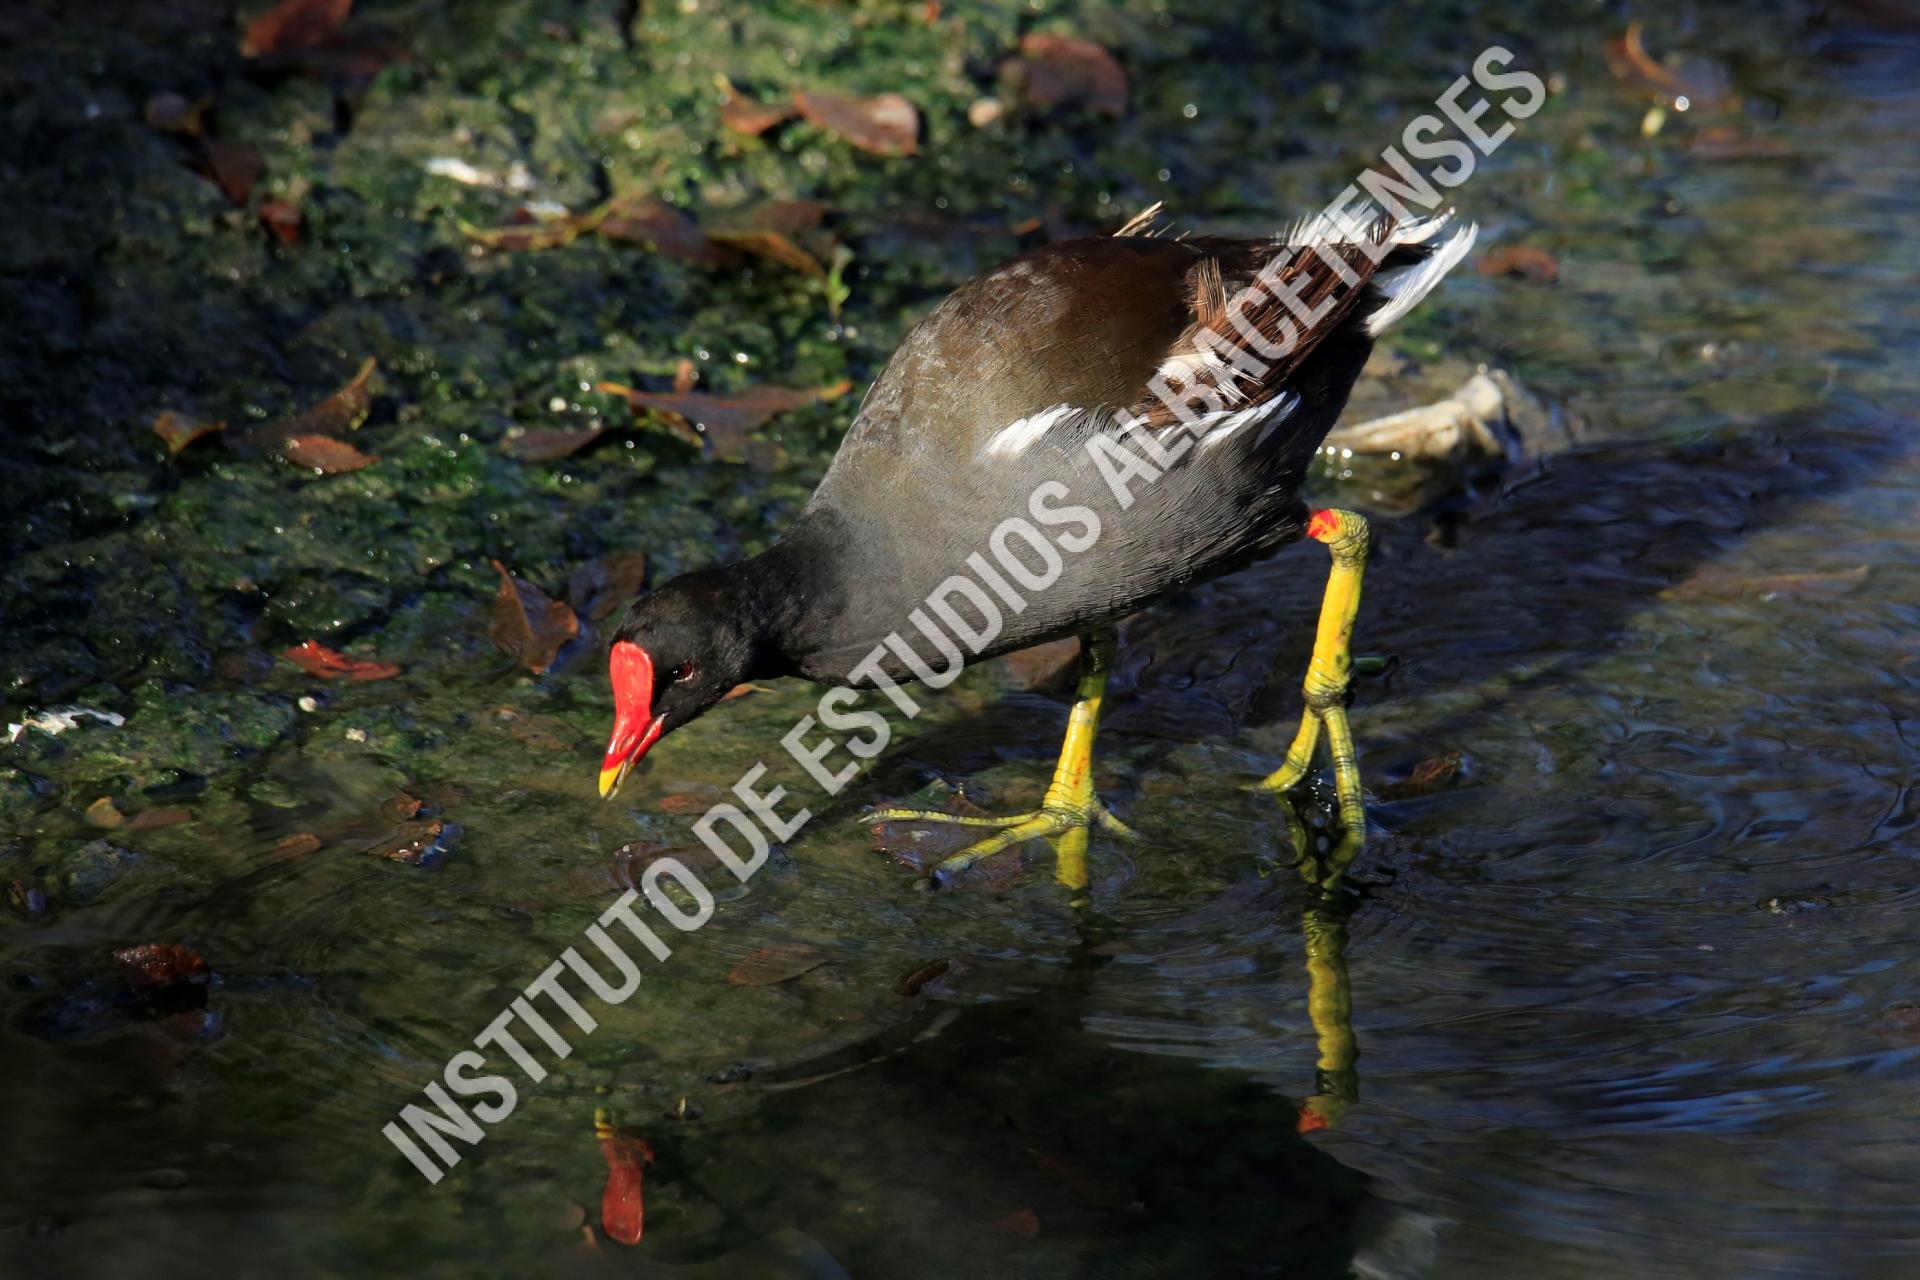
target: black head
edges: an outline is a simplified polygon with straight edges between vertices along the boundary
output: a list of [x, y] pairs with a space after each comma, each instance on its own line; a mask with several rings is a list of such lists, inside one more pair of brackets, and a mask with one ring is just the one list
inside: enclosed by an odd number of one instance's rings
[[608, 655], [616, 708], [615, 725], [599, 778], [602, 796], [611, 797], [625, 776], [663, 734], [689, 722], [723, 699], [749, 672], [754, 649], [746, 629], [734, 617], [735, 598], [721, 579], [723, 571], [705, 571], [684, 576], [633, 601], [616, 629]]

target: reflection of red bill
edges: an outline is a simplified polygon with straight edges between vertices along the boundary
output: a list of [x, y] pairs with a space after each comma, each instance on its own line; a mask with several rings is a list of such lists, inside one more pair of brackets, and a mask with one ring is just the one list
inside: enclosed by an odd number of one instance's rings
[[643, 1166], [653, 1160], [653, 1151], [643, 1139], [620, 1132], [613, 1124], [610, 1114], [604, 1110], [596, 1110], [595, 1131], [608, 1167], [608, 1175], [601, 1206], [601, 1227], [609, 1238], [623, 1244], [638, 1244], [644, 1231]]
[[653, 669], [651, 658], [643, 648], [629, 640], [612, 645], [609, 662], [616, 712], [612, 735], [600, 772], [599, 787], [602, 798], [611, 798], [632, 767], [661, 736], [664, 729], [664, 716], [652, 717]]

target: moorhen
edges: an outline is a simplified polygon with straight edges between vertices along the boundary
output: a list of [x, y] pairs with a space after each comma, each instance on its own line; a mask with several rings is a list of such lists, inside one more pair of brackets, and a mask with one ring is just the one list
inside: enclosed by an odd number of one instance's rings
[[[994, 832], [935, 867], [937, 885], [981, 859], [1035, 837], [1053, 841], [1062, 883], [1084, 887], [1088, 827], [1127, 832], [1093, 793], [1091, 755], [1120, 617], [1308, 535], [1331, 548], [1333, 564], [1305, 685], [1305, 712], [1284, 764], [1264, 785], [1284, 790], [1303, 780], [1324, 732], [1335, 772], [1344, 848], [1356, 849], [1366, 830], [1359, 774], [1344, 704], [1369, 527], [1352, 511], [1308, 511], [1299, 497], [1309, 468], [1381, 331], [1416, 305], [1470, 249], [1476, 228], [1439, 217], [1359, 224], [1324, 214], [1275, 239], [1169, 238], [1153, 232], [1157, 206], [1110, 236], [1058, 242], [1021, 255], [955, 291], [912, 330], [869, 391], [825, 476], [796, 522], [766, 551], [740, 563], [688, 573], [635, 600], [615, 631], [609, 661], [617, 714], [599, 785], [607, 797], [662, 734], [696, 719], [742, 681], [790, 675], [884, 693], [904, 711], [916, 708], [900, 681], [945, 686], [966, 664], [1069, 635], [1082, 638], [1082, 668], [1059, 761], [1039, 810], [1003, 818], [882, 808], [869, 819], [947, 821]], [[844, 745], [862, 758], [878, 752], [884, 733]], [[854, 693], [841, 694], [841, 729], [872, 713], [847, 713]]]

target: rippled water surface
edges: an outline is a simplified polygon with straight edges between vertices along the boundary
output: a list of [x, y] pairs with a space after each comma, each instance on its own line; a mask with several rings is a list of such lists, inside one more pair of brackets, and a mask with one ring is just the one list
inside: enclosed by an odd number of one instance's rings
[[[604, 678], [589, 652], [543, 678], [516, 672], [487, 645], [490, 555], [547, 584], [621, 545], [650, 550], [657, 575], [756, 546], [789, 517], [830, 453], [843, 405], [770, 433], [784, 450], [751, 466], [694, 460], [662, 434], [548, 467], [502, 461], [496, 440], [576, 378], [671, 369], [672, 356], [741, 350], [762, 382], [869, 378], [907, 322], [1013, 243], [933, 246], [897, 230], [853, 233], [866, 281], [829, 337], [819, 298], [588, 247], [439, 285], [423, 200], [361, 210], [364, 173], [415, 165], [496, 91], [475, 43], [515, 35], [579, 50], [603, 86], [558, 102], [530, 90], [476, 127], [518, 130], [536, 165], [599, 127], [598, 93], [646, 113], [648, 92], [611, 80], [620, 6], [485, 5], [470, 30], [426, 4], [368, 6], [425, 51], [417, 81], [387, 72], [313, 164], [306, 258], [266, 252], [212, 205], [172, 231], [167, 174], [107, 189], [94, 291], [69, 314], [55, 275], [84, 259], [9, 248], [17, 319], [9, 712], [71, 701], [128, 717], [9, 746], [0, 879], [47, 895], [0, 916], [0, 1272], [22, 1275], [638, 1273], [665, 1276], [1911, 1276], [1920, 1267], [1920, 960], [1915, 798], [1918, 35], [1910, 14], [1880, 4], [1675, 16], [1649, 28], [1737, 100], [1641, 136], [1648, 99], [1609, 75], [1599, 49], [1618, 24], [1584, 7], [1520, 6], [1407, 21], [1418, 51], [1386, 53], [1334, 20], [1093, 9], [1064, 25], [1105, 39], [1135, 72], [1131, 121], [1044, 127], [980, 149], [943, 64], [907, 10], [861, 9], [853, 87], [906, 89], [930, 116], [919, 173], [1001, 165], [944, 217], [1042, 214], [1056, 180], [1080, 222], [1164, 197], [1207, 229], [1245, 229], [1327, 198], [1496, 38], [1556, 78], [1551, 104], [1458, 194], [1491, 243], [1548, 251], [1560, 278], [1551, 285], [1464, 270], [1398, 351], [1444, 372], [1498, 363], [1564, 406], [1572, 439], [1410, 515], [1391, 496], [1407, 476], [1327, 477], [1329, 494], [1381, 513], [1359, 647], [1396, 659], [1353, 708], [1374, 832], [1343, 888], [1311, 894], [1281, 808], [1243, 785], [1278, 766], [1296, 714], [1325, 555], [1306, 546], [1130, 620], [1096, 771], [1142, 840], [1094, 840], [1091, 907], [1052, 884], [1050, 854], [951, 894], [877, 851], [859, 807], [953, 787], [991, 808], [1035, 802], [1066, 704], [1004, 663], [970, 672], [430, 1189], [379, 1131], [646, 867], [673, 848], [720, 886], [733, 882], [689, 850], [691, 819], [778, 741], [817, 693], [796, 681], [730, 703], [669, 740], [612, 805], [594, 799]], [[247, 459], [156, 462], [142, 435], [152, 411], [225, 387], [236, 415], [263, 379], [328, 386], [319, 371], [382, 358], [386, 389], [365, 435], [383, 461], [355, 477], [294, 478]], [[166, 83], [150, 61], [120, 82], [82, 56], [99, 33], [19, 35], [22, 117], [81, 149], [91, 101], [137, 128], [138, 103]], [[858, 210], [910, 211], [939, 187], [880, 183], [841, 151], [700, 156], [706, 196], [730, 182]], [[701, 76], [791, 35], [644, 12], [620, 57]], [[592, 1127], [596, 1107], [647, 1136], [646, 1238], [637, 1249], [582, 1229], [597, 1220], [605, 1168]], [[192, 946], [213, 970], [203, 1001], [159, 1002], [128, 987], [111, 954], [144, 942]], [[406, 668], [397, 680], [326, 687], [264, 656], [315, 634]], [[222, 90], [263, 138], [339, 127], [299, 82]], [[141, 276], [142, 237], [229, 240], [178, 284]], [[458, 825], [437, 866], [368, 857], [435, 817]], [[47, 221], [88, 173], [87, 162], [25, 156]], [[348, 237], [417, 233], [402, 266], [338, 267]], [[102, 830], [83, 815], [100, 795], [127, 811], [183, 807], [189, 821]], [[774, 947], [815, 966], [766, 985], [728, 979]], [[1404, 786], [1421, 763], [1458, 755], [1449, 786]], [[995, 12], [965, 40], [1017, 38], [1016, 14]], [[603, 329], [637, 331], [630, 348], [595, 346]]]

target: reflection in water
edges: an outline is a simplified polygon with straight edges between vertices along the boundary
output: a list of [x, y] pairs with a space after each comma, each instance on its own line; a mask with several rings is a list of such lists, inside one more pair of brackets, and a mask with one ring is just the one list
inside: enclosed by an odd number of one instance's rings
[[1346, 958], [1349, 919], [1359, 900], [1340, 885], [1344, 873], [1360, 850], [1346, 831], [1327, 849], [1311, 838], [1308, 827], [1292, 796], [1280, 796], [1278, 804], [1290, 834], [1295, 869], [1309, 888], [1309, 900], [1303, 912], [1302, 931], [1308, 978], [1308, 1010], [1318, 1050], [1315, 1091], [1301, 1103], [1299, 1126], [1302, 1133], [1333, 1128], [1359, 1099], [1358, 1048], [1352, 1025], [1352, 997]]

